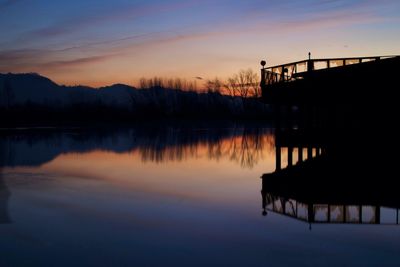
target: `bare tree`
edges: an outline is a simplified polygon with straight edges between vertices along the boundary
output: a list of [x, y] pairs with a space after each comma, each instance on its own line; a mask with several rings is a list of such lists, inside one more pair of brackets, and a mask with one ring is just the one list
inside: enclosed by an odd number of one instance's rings
[[216, 77], [215, 79], [211, 80], [207, 80], [206, 83], [206, 88], [208, 92], [219, 93], [221, 93], [221, 88], [223, 87], [223, 83]]
[[260, 97], [259, 79], [257, 74], [251, 69], [241, 70], [236, 74], [229, 78], [225, 84], [225, 88], [228, 90], [228, 94], [232, 96], [251, 97], [249, 96]]
[[224, 83], [224, 87], [227, 95], [231, 95], [229, 96], [233, 97], [235, 96], [236, 89], [235, 89], [238, 83], [237, 81], [237, 77], [235, 75], [234, 77], [228, 78], [226, 82]]
[[140, 88], [145, 89], [153, 88], [155, 87], [172, 89], [193, 91], [197, 89], [197, 86], [196, 81], [187, 81], [186, 79], [176, 78], [167, 78], [155, 77], [149, 79], [145, 78], [140, 78], [139, 83]]
[[189, 91], [197, 91], [197, 82], [195, 81], [191, 81], [193, 82], [189, 82], [187, 89]]
[[140, 85], [139, 85], [141, 89], [145, 89], [149, 87], [148, 86], [147, 79], [143, 78], [141, 78], [139, 82]]
[[177, 78], [176, 77], [174, 85], [174, 89], [181, 90], [183, 89], [183, 85], [182, 80], [183, 79]]

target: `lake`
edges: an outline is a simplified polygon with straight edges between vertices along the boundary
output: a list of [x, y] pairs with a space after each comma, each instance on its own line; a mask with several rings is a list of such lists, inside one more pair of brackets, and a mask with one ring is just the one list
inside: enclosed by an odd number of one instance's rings
[[[398, 209], [394, 207], [381, 207], [368, 205], [328, 206], [329, 218], [336, 217], [336, 221], [326, 222], [325, 203], [319, 203], [313, 221], [275, 205], [286, 203], [297, 205], [298, 209], [307, 205], [295, 199], [275, 198], [264, 191], [261, 175], [276, 171], [275, 130], [267, 126], [228, 124], [215, 125], [120, 128], [111, 130], [93, 129], [22, 129], [1, 134], [0, 143], [0, 266], [400, 266], [400, 233]], [[288, 153], [283, 148], [282, 159], [283, 167], [288, 164]], [[376, 213], [379, 209], [379, 221]]]

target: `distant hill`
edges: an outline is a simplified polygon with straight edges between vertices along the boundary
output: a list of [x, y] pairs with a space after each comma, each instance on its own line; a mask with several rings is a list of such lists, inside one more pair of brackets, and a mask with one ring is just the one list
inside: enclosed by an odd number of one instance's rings
[[134, 92], [135, 88], [126, 85], [118, 84], [97, 89], [84, 86], [61, 86], [47, 78], [34, 73], [29, 74], [0, 74], [0, 107], [25, 105], [26, 103], [43, 105], [53, 107], [65, 107], [69, 105], [80, 104], [93, 104], [101, 102], [107, 105], [117, 105], [120, 107], [129, 108], [131, 104], [130, 99]]
[[256, 99], [243, 99], [239, 97], [233, 97], [222, 95], [218, 93], [200, 93], [157, 87], [146, 89], [137, 89], [128, 85], [120, 84], [98, 88], [94, 88], [83, 86], [61, 86], [47, 78], [33, 73], [27, 74], [0, 74], [0, 109], [7, 117], [1, 121], [14, 122], [25, 121], [34, 123], [36, 121], [71, 121], [84, 120], [88, 121], [145, 119], [146, 118], [222, 118], [262, 118], [269, 114], [269, 108]]

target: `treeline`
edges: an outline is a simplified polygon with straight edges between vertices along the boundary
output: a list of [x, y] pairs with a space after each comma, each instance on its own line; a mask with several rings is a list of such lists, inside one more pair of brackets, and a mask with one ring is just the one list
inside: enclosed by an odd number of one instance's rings
[[185, 79], [177, 78], [169, 78], [156, 77], [152, 78], [141, 78], [139, 81], [139, 85], [141, 89], [159, 88], [170, 89], [189, 91], [201, 91], [198, 89], [197, 82], [195, 81], [189, 81]]
[[[195, 91], [194, 84], [187, 83], [183, 80], [166, 81], [158, 79], [142, 80], [142, 84], [153, 87], [145, 89], [138, 89], [125, 85], [117, 85], [96, 89], [85, 87], [70, 87], [60, 86], [40, 76], [31, 78], [28, 83], [18, 83], [14, 81], [21, 78], [17, 76], [8, 76], [9, 79], [0, 80], [0, 95], [4, 98], [0, 102], [0, 110], [1, 126], [6, 126], [46, 124], [63, 124], [142, 121], [149, 120], [178, 119], [192, 120], [249, 119], [268, 119], [270, 115], [269, 107], [261, 102], [258, 98], [225, 95], [218, 91], [210, 91], [202, 93]], [[25, 96], [37, 79], [41, 79], [42, 85], [36, 87], [34, 94]], [[41, 92], [41, 88], [47, 87], [46, 91]]]
[[[224, 80], [217, 77], [213, 79], [204, 79], [200, 77], [194, 77], [196, 80], [190, 81], [179, 78], [163, 78], [159, 77], [149, 78], [141, 78], [139, 81], [139, 87], [142, 89], [147, 89], [156, 87], [180, 90], [213, 93], [219, 93], [233, 97], [238, 96], [245, 98], [250, 97], [259, 98], [261, 95], [260, 78], [251, 68], [246, 70], [242, 70]], [[204, 85], [199, 87], [197, 80]]]
[[269, 115], [269, 108], [254, 98], [243, 99], [239, 97], [233, 98], [216, 93], [200, 93], [166, 89], [154, 88], [144, 90], [140, 90], [140, 96], [134, 95], [130, 95], [130, 100], [133, 105], [129, 108], [117, 105], [113, 106], [103, 102], [100, 100], [95, 103], [77, 103], [70, 105], [57, 107], [57, 106], [27, 102], [26, 104], [13, 106], [8, 108], [1, 108], [0, 111], [2, 119], [2, 124], [29, 123], [43, 123], [52, 122], [57, 124], [67, 122], [115, 122], [138, 121], [152, 119], [266, 119]]

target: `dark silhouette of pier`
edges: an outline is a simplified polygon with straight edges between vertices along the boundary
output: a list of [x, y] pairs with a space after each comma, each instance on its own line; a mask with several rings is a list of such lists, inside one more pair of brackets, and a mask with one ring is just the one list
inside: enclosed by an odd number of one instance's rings
[[301, 200], [289, 198], [285, 196], [274, 195], [263, 189], [262, 191], [263, 211], [263, 215], [267, 216], [268, 212], [272, 212], [284, 215], [285, 216], [312, 224], [326, 224], [330, 223], [335, 224], [374, 224], [395, 225], [399, 225], [399, 207], [388, 207], [377, 205], [372, 205], [367, 202], [320, 202], [312, 201], [304, 202]]
[[275, 66], [261, 69], [261, 83], [263, 100], [268, 103], [273, 104], [306, 104], [329, 103], [349, 103], [353, 104], [361, 99], [375, 101], [394, 89], [393, 86], [397, 80], [400, 64], [400, 56], [376, 56], [372, 57], [337, 58], [317, 59], [311, 59]]
[[397, 89], [399, 85], [400, 56], [375, 56], [373, 57], [343, 58], [311, 59], [265, 68], [266, 61], [262, 61], [261, 78], [262, 98], [265, 103], [271, 104], [275, 113], [275, 120], [280, 128], [281, 124], [295, 122], [301, 127], [334, 128], [357, 129], [371, 126], [384, 127], [397, 121], [398, 106]]
[[[364, 138], [357, 135], [352, 131], [328, 133], [323, 130], [309, 129], [277, 129], [275, 134], [276, 158], [276, 171], [262, 175], [262, 200], [263, 214], [266, 215], [270, 211], [311, 223], [348, 223], [371, 224], [399, 224], [399, 216], [400, 200], [395, 173], [396, 165], [391, 164], [392, 159], [386, 155], [387, 147], [378, 145], [384, 142], [377, 138], [368, 144]], [[287, 157], [287, 165], [283, 166], [282, 161], [283, 157]], [[369, 136], [367, 131], [365, 136]]]
[[[398, 135], [394, 125], [398, 120], [397, 100], [398, 76], [400, 68], [400, 56], [378, 57], [311, 59], [311, 54], [307, 60], [265, 68], [266, 61], [262, 61], [261, 82], [263, 101], [272, 105], [275, 112], [275, 124], [276, 168], [274, 172], [262, 175], [262, 201], [263, 215], [267, 215], [269, 211], [310, 223], [310, 228], [312, 223], [371, 224], [399, 224], [400, 195], [396, 186]], [[282, 158], [287, 158], [287, 165], [283, 166]]]

